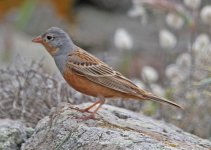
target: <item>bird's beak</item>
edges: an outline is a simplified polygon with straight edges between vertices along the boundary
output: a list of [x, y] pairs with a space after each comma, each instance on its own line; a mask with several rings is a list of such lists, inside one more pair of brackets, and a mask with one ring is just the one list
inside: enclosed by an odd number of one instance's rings
[[31, 41], [37, 43], [42, 43], [42, 38], [40, 34], [39, 36], [38, 36]]

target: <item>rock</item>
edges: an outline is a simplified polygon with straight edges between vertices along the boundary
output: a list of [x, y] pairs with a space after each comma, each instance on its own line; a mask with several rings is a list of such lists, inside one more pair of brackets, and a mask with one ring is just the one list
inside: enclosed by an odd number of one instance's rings
[[27, 129], [25, 125], [19, 121], [16, 121], [8, 119], [0, 119], [0, 149], [3, 150], [16, 150], [20, 149], [21, 144], [26, 140], [27, 136]]
[[74, 109], [69, 108], [72, 107], [76, 107], [83, 108], [91, 104], [83, 104], [74, 106], [64, 103], [61, 106], [57, 107], [51, 115], [44, 118], [37, 124], [34, 134], [22, 146], [22, 150], [31, 150], [38, 149], [53, 150], [57, 149], [68, 150], [116, 150], [124, 150], [128, 149], [137, 150], [143, 149], [148, 150], [160, 149], [171, 150], [183, 149], [186, 150], [190, 149], [194, 150], [207, 150], [211, 148], [211, 142], [185, 132], [182, 130], [170, 124], [160, 121], [154, 120], [148, 117], [120, 108], [115, 107], [113, 106], [105, 105], [101, 108], [96, 116], [98, 120], [86, 120], [86, 121], [79, 119], [83, 116], [90, 115], [87, 113], [81, 113]]

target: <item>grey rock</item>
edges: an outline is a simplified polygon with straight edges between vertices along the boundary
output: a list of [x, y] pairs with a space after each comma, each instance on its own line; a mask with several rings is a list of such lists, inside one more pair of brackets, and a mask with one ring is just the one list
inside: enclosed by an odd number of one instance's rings
[[0, 119], [0, 149], [3, 150], [16, 150], [20, 149], [21, 144], [26, 140], [27, 136], [27, 129], [25, 125], [19, 121], [16, 121], [8, 119]]
[[148, 117], [123, 109], [108, 105], [104, 105], [99, 111], [97, 115], [97, 120], [83, 120], [79, 118], [89, 115], [88, 113], [81, 113], [74, 109], [69, 108], [72, 107], [76, 107], [83, 108], [91, 104], [83, 104], [74, 106], [64, 103], [57, 107], [51, 115], [44, 118], [37, 124], [34, 134], [22, 146], [22, 150], [33, 150], [37, 149], [52, 150], [62, 149], [63, 150], [124, 150], [155, 150], [159, 149], [166, 150], [189, 150], [187, 149], [196, 150], [207, 150], [211, 148], [211, 142], [185, 132], [182, 130], [170, 124], [160, 121], [154, 120]]

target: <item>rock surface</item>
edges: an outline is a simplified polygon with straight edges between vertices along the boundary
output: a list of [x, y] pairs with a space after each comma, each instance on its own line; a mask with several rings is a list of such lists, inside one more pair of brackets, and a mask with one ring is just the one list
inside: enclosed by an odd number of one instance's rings
[[21, 144], [27, 139], [27, 129], [25, 125], [19, 121], [15, 121], [8, 119], [0, 119], [0, 150], [16, 150], [20, 149]]
[[80, 112], [69, 107], [76, 107], [83, 108], [91, 104], [84, 104], [76, 106], [72, 106], [64, 102], [63, 104], [52, 111], [51, 115], [44, 118], [37, 124], [34, 134], [22, 146], [22, 150], [33, 150], [37, 149], [54, 150], [60, 149], [69, 150], [94, 150], [125, 150], [129, 149], [136, 150], [155, 150], [159, 149], [166, 150], [175, 150], [179, 149], [188, 150], [188, 149], [195, 150], [207, 150], [211, 148], [211, 142], [185, 132], [174, 126], [161, 121], [157, 121], [142, 115], [123, 109], [107, 105], [103, 105], [96, 116], [98, 120], [86, 120], [86, 121], [79, 119], [83, 116], [90, 115], [87, 113], [80, 113]]

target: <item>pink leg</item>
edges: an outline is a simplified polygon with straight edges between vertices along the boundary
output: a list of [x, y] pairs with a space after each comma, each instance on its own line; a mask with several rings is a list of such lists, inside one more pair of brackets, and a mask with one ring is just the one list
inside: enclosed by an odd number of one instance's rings
[[91, 113], [89, 110], [98, 104], [101, 103], [101, 100], [96, 101], [95, 103], [88, 107], [84, 109], [74, 108], [70, 108], [73, 109], [74, 109], [83, 113], [86, 112]]
[[87, 111], [96, 105], [99, 104], [97, 108], [92, 112], [91, 113], [89, 116], [83, 117], [80, 119], [85, 120], [92, 119], [96, 119], [95, 116], [95, 115], [101, 106], [105, 103], [105, 99], [103, 97], [103, 100], [99, 100], [92, 105], [87, 108], [83, 109], [86, 111]]

